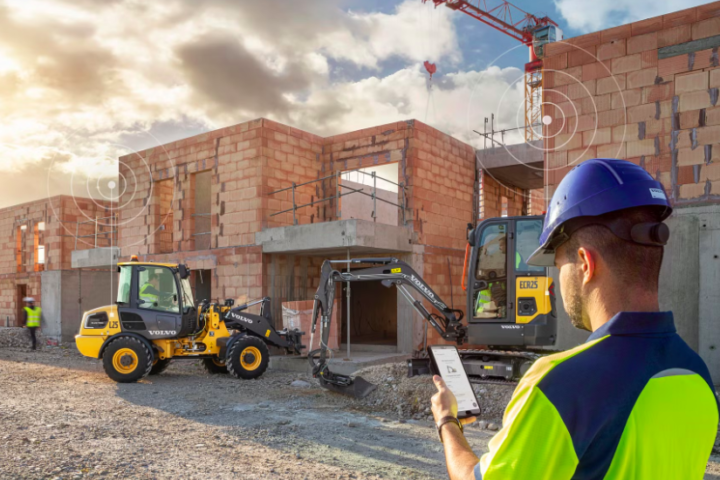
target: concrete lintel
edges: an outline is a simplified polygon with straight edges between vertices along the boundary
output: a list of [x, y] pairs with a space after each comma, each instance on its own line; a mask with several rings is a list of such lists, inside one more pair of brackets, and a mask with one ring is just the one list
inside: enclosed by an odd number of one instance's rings
[[356, 219], [344, 220], [293, 226], [272, 228], [256, 233], [256, 244], [262, 245], [263, 253], [283, 253], [324, 254], [345, 253], [348, 249], [353, 253], [369, 253], [412, 252], [412, 231], [406, 227], [387, 225]]
[[120, 247], [104, 247], [99, 248], [71, 251], [71, 264], [72, 268], [94, 268], [113, 267], [117, 265], [120, 252]]
[[542, 188], [544, 176], [544, 153], [541, 140], [530, 142], [503, 146], [476, 151], [476, 158], [478, 167], [484, 170], [500, 183], [527, 190]]

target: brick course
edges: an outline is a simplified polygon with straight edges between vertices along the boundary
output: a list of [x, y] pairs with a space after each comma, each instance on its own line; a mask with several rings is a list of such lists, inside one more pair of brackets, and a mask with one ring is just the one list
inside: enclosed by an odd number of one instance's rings
[[[563, 166], [572, 164], [570, 157], [586, 158], [587, 154], [581, 154], [578, 145], [594, 147], [597, 157], [625, 158], [642, 166], [665, 186], [673, 202], [680, 204], [720, 202], [720, 192], [713, 190], [717, 175], [715, 152], [720, 151], [720, 106], [717, 106], [720, 71], [716, 52], [710, 49], [670, 56], [666, 50], [659, 56], [659, 49], [709, 37], [720, 35], [720, 2], [713, 3], [570, 39], [545, 47], [552, 54], [579, 58], [575, 51], [587, 50], [597, 52], [594, 61], [583, 59], [581, 78], [574, 84], [566, 84], [567, 91], [579, 92], [580, 82], [595, 81], [595, 93], [574, 100], [589, 119], [597, 119], [597, 127], [562, 131], [551, 141], [546, 141], [547, 165], [554, 172], [546, 177], [546, 191], [551, 192], [564, 175]], [[547, 110], [557, 122], [567, 111], [556, 109]], [[605, 97], [611, 95], [610, 109], [606, 107]], [[567, 71], [576, 76], [568, 61]], [[569, 127], [581, 124], [576, 120]], [[555, 72], [555, 79], [563, 73]]]

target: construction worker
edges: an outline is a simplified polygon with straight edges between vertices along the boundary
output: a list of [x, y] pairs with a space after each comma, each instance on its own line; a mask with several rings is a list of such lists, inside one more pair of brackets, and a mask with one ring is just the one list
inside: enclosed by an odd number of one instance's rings
[[36, 333], [37, 328], [39, 328], [41, 323], [41, 308], [36, 306], [34, 298], [30, 297], [25, 297], [24, 301], [26, 305], [24, 308], [24, 318], [23, 323], [24, 327], [28, 329], [30, 334], [32, 349], [36, 350], [37, 346]]
[[[504, 312], [499, 312], [500, 308], [498, 305], [506, 303], [506, 286], [504, 281], [488, 282], [486, 289], [479, 291], [476, 299], [475, 314], [475, 318], [504, 318]], [[504, 256], [506, 252], [506, 237], [504, 235], [498, 239], [499, 242], [498, 246], [501, 254]], [[518, 251], [515, 254], [515, 267], [518, 271], [522, 262], [522, 258]]]
[[145, 302], [140, 306], [148, 307], [157, 306], [159, 300], [161, 296], [161, 292], [159, 290], [159, 279], [157, 273], [151, 271], [148, 276], [148, 281], [142, 285], [139, 291], [140, 299]]
[[628, 161], [599, 159], [585, 161], [571, 170], [559, 184], [550, 203], [540, 238], [540, 246], [528, 260], [528, 264], [558, 267], [563, 304], [574, 326], [592, 332], [586, 343], [565, 352], [543, 357], [537, 361], [520, 381], [504, 415], [503, 428], [489, 443], [489, 451], [478, 460], [462, 434], [455, 399], [440, 377], [433, 377], [438, 390], [431, 403], [443, 440], [450, 479], [516, 480], [615, 479], [649, 480], [654, 479], [702, 480], [717, 432], [719, 403], [706, 364], [676, 333], [672, 312], [659, 312], [658, 285], [664, 247], [670, 234], [664, 222], [672, 210], [662, 186], [642, 168]]

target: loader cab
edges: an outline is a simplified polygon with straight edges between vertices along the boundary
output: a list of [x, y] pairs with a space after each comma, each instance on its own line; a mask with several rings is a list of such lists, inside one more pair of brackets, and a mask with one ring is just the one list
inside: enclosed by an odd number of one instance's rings
[[472, 247], [467, 273], [467, 308], [469, 323], [468, 336], [484, 337], [478, 344], [499, 345], [546, 345], [554, 343], [555, 327], [553, 304], [550, 299], [552, 281], [548, 274], [547, 268], [528, 265], [526, 261], [537, 247], [542, 229], [543, 216], [523, 216], [495, 218], [484, 221], [469, 234], [469, 242]]
[[149, 339], [179, 338], [195, 331], [197, 315], [186, 267], [166, 264], [130, 262], [119, 264], [119, 279], [117, 303], [122, 330], [137, 333]]

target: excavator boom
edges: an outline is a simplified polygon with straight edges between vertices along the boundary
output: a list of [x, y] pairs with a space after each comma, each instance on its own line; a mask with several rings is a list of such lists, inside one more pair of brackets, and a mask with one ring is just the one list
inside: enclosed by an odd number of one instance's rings
[[[422, 317], [426, 319], [445, 340], [454, 341], [461, 346], [467, 335], [467, 328], [462, 323], [463, 311], [449, 308], [408, 263], [395, 258], [363, 258], [347, 260], [326, 260], [322, 265], [320, 283], [314, 299], [311, 345], [313, 341], [318, 319], [320, 320], [321, 336], [320, 348], [308, 353], [314, 377], [318, 378], [322, 387], [338, 392], [361, 398], [373, 391], [376, 387], [360, 377], [352, 378], [348, 376], [332, 373], [327, 366], [327, 354], [330, 328], [336, 283], [343, 282], [379, 281], [387, 288], [394, 286]], [[368, 264], [374, 266], [344, 273], [334, 268], [335, 264]], [[428, 311], [420, 300], [413, 297], [408, 287], [419, 293], [438, 313]]]

